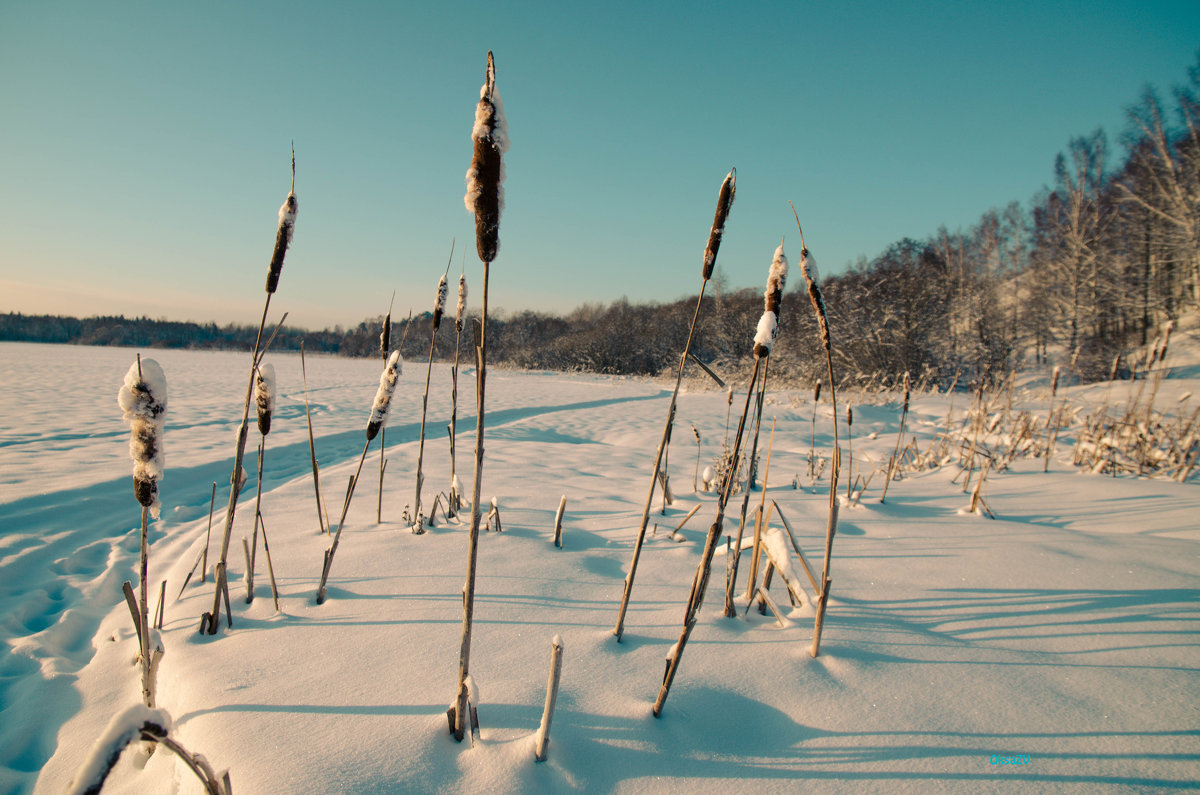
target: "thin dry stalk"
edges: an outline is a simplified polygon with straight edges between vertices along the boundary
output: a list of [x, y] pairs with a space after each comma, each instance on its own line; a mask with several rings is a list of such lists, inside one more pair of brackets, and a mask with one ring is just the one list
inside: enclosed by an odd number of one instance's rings
[[910, 398], [910, 381], [909, 374], [906, 370], [904, 377], [904, 393], [902, 414], [894, 452], [889, 462], [885, 483], [879, 503], [884, 503], [890, 483], [897, 473], [902, 439], [903, 439]]
[[[680, 357], [675, 383], [668, 407], [666, 420], [658, 447], [629, 568], [624, 585], [623, 593], [613, 634], [620, 643], [623, 633], [625, 619], [648, 523], [654, 491], [659, 479], [664, 453], [669, 442], [681, 380], [694, 334], [705, 291], [712, 274], [728, 215], [736, 192], [736, 169], [732, 169], [723, 181], [719, 194], [717, 207], [705, 252], [702, 268], [702, 285], [693, 314], [683, 353]], [[729, 394], [732, 401], [732, 389]]]
[[565, 493], [561, 498], [555, 517], [554, 538], [554, 545], [560, 549], [563, 547], [562, 534], [562, 522], [567, 500]]
[[[382, 524], [382, 503], [383, 485], [386, 466], [386, 428], [381, 428], [380, 436], [379, 474], [377, 508], [377, 524]], [[380, 347], [381, 359], [386, 363], [390, 354], [391, 326], [391, 315], [394, 302], [395, 291], [393, 292], [388, 311], [384, 321], [380, 336]]]
[[755, 521], [755, 531], [752, 551], [751, 566], [746, 594], [748, 600], [753, 597], [757, 580], [759, 562], [761, 553], [762, 533], [765, 524], [764, 519], [765, 501], [773, 441], [776, 423], [773, 419], [768, 445], [768, 451], [763, 486], [761, 491], [760, 504], [756, 510]]
[[305, 362], [305, 357], [303, 340], [300, 347], [305, 400], [305, 409], [309, 441], [311, 462], [319, 528], [320, 532], [329, 533], [328, 522], [324, 520], [322, 514], [323, 505], [319, 477], [319, 470], [317, 458], [315, 451], [315, 443], [309, 402]]

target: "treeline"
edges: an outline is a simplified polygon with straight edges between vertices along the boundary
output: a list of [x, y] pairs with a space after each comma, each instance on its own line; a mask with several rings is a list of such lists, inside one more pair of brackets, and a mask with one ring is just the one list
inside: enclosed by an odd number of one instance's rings
[[[1122, 158], [1113, 163], [1103, 131], [1072, 139], [1054, 162], [1054, 182], [1025, 208], [1016, 202], [987, 212], [970, 229], [898, 241], [870, 261], [862, 257], [846, 273], [822, 280], [839, 368], [850, 380], [894, 384], [904, 372], [939, 385], [1002, 379], [1022, 358], [1076, 360], [1075, 372], [1083, 378], [1107, 376], [1113, 366], [1128, 371], [1123, 352], [1147, 343], [1159, 325], [1200, 304], [1200, 57], [1185, 86], [1173, 90], [1169, 105], [1150, 87], [1128, 111]], [[655, 374], [676, 366], [697, 298], [659, 304], [585, 304], [564, 317], [538, 312], [497, 313], [489, 319], [489, 362], [520, 368], [626, 374]], [[0, 314], [0, 340], [159, 347], [251, 349], [257, 329], [252, 326], [185, 323], [126, 317], [73, 318]], [[719, 276], [701, 308], [693, 353], [727, 375], [749, 365], [753, 335], [763, 304], [758, 288], [728, 292]], [[783, 298], [780, 339], [771, 358], [772, 371], [794, 381], [816, 381], [823, 368], [808, 297], [794, 288]], [[379, 356], [380, 315], [352, 327], [313, 331], [284, 327], [272, 346], [277, 350], [305, 349], [354, 356]], [[431, 321], [429, 313], [393, 324], [393, 342], [408, 360], [423, 360], [429, 350]], [[443, 323], [435, 342], [435, 355], [443, 361], [454, 358], [455, 324]], [[463, 362], [474, 362], [470, 327], [460, 342]]]

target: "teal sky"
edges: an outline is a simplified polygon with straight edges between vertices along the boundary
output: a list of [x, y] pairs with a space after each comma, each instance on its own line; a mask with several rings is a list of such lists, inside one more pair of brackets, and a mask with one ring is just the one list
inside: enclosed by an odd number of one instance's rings
[[1165, 94], [1184, 79], [1200, 45], [1200, 3], [1092, 0], [1088, 2], [697, 2], [195, 3], [0, 1], [0, 311], [257, 322], [279, 207], [290, 185], [290, 142], [295, 140], [300, 209], [293, 243], [273, 306], [302, 328], [352, 323], [384, 312], [394, 289], [398, 314], [429, 309], [454, 237], [454, 274], [464, 252], [475, 306], [481, 269], [474, 255], [473, 222], [462, 201], [474, 110], [489, 48], [494, 51], [511, 137], [499, 257], [492, 267], [491, 306], [567, 312], [585, 301], [669, 301], [698, 290], [701, 259], [721, 180], [732, 165], [738, 169], [738, 191], [718, 263], [734, 287], [761, 286], [781, 235], [793, 262], [800, 250], [787, 200], [793, 200], [823, 274], [836, 273], [861, 254], [871, 258], [898, 238], [969, 226], [989, 207], [1027, 200], [1052, 179], [1053, 158], [1073, 137], [1103, 126], [1117, 155], [1124, 110], [1148, 82]]

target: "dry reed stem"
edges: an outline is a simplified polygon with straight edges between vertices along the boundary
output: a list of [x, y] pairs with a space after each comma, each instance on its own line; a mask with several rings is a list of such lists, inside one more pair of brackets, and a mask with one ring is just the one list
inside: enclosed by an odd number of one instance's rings
[[625, 619], [648, 523], [655, 486], [659, 479], [664, 454], [670, 438], [682, 376], [693, 338], [704, 295], [712, 270], [708, 263], [709, 251], [714, 262], [720, 243], [725, 221], [732, 203], [735, 190], [736, 170], [732, 168], [722, 184], [718, 199], [718, 207], [702, 267], [702, 285], [694, 310], [683, 352], [680, 357], [675, 381], [661, 438], [656, 453], [655, 461], [628, 572], [625, 579], [622, 597], [613, 634], [619, 643], [622, 638]]
[[305, 401], [305, 410], [307, 425], [312, 470], [317, 511], [319, 532], [329, 533], [328, 524], [322, 517], [322, 497], [320, 487], [318, 462], [315, 451], [315, 442], [311, 417], [306, 374], [304, 345], [302, 340], [300, 348]]

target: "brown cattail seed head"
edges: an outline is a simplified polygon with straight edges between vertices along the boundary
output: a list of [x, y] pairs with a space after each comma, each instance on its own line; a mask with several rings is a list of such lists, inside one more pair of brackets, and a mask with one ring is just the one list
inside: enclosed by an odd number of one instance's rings
[[1119, 367], [1120, 359], [1120, 354], [1114, 357], [1110, 373], [1109, 381], [1115, 381], [1117, 376]]
[[385, 318], [380, 336], [380, 348], [381, 356], [386, 362], [390, 349], [391, 325], [390, 310]]
[[814, 396], [813, 398], [814, 404], [819, 402], [821, 393], [821, 389], [822, 383], [820, 379], [816, 383], [814, 391]]
[[443, 316], [448, 292], [446, 274], [440, 278], [437, 288], [437, 292], [435, 300], [435, 307], [433, 313], [433, 331], [436, 332], [440, 326], [441, 320]]
[[731, 169], [722, 184], [719, 193], [717, 206], [707, 245], [705, 250], [702, 271], [702, 277], [706, 281], [712, 277], [719, 248], [730, 209], [734, 199], [736, 176], [736, 169]]
[[464, 273], [460, 277], [458, 287], [456, 313], [455, 323], [457, 332], [461, 333], [463, 326], [466, 308], [467, 296], [467, 284]]
[[831, 352], [831, 342], [826, 311], [821, 292], [812, 271], [815, 269], [815, 260], [810, 254], [806, 246], [801, 253], [800, 267], [807, 284], [809, 296], [817, 317], [819, 330], [823, 346], [827, 352]]
[[765, 295], [764, 312], [760, 319], [754, 340], [754, 353], [756, 357], [761, 357], [769, 354], [774, 342], [778, 337], [779, 314], [782, 295], [786, 282], [788, 264], [781, 244], [775, 251], [769, 274]]
[[852, 406], [848, 404], [847, 407], [847, 423], [848, 427], [853, 425], [853, 415]]
[[399, 373], [400, 357], [400, 351], [393, 351], [388, 360], [380, 379], [380, 385], [374, 400], [366, 433], [368, 442], [374, 439], [386, 422]]
[[275, 401], [275, 372], [272, 364], [264, 363], [257, 368], [255, 383], [254, 397], [257, 413], [258, 428], [263, 436], [269, 434], [271, 427], [271, 422]]
[[464, 199], [467, 209], [475, 214], [477, 251], [482, 262], [493, 262], [498, 249], [498, 232], [503, 201], [504, 170], [502, 156], [509, 144], [502, 103], [495, 85], [495, 72], [493, 56], [489, 50], [485, 80], [476, 109], [472, 138], [474, 146], [472, 162], [467, 174], [467, 192]]
[[128, 370], [118, 396], [118, 403], [131, 427], [130, 454], [133, 464], [134, 491], [139, 504], [152, 510], [156, 518], [158, 514], [157, 481], [162, 477], [164, 464], [161, 442], [167, 404], [166, 379], [160, 366], [153, 359], [139, 359]]
[[1059, 382], [1060, 374], [1060, 368], [1056, 365], [1053, 371], [1052, 382], [1051, 397], [1053, 398], [1056, 394]]
[[907, 370], [904, 375], [904, 385], [903, 408], [904, 413], [908, 411], [910, 398], [910, 378], [909, 373]]
[[288, 195], [279, 211], [279, 222], [277, 230], [277, 237], [269, 267], [269, 271], [266, 284], [266, 293], [273, 294], [276, 290], [287, 250], [292, 240], [295, 222], [298, 209], [298, 201], [293, 190]]

